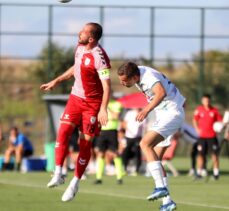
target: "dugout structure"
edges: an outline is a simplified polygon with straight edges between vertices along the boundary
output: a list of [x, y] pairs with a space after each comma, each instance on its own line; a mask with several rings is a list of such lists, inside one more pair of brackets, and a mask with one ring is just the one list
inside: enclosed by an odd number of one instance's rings
[[45, 149], [45, 153], [47, 160], [46, 170], [49, 171], [53, 171], [55, 166], [54, 151], [56, 135], [57, 131], [59, 127], [59, 121], [60, 117], [64, 110], [69, 95], [44, 95], [42, 98], [46, 103], [48, 113], [48, 117], [46, 131], [46, 142], [44, 147]]

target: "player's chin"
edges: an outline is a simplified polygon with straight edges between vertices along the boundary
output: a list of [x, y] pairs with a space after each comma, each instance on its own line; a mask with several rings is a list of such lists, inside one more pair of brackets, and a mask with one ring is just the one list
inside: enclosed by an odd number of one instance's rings
[[124, 85], [128, 88], [131, 88], [133, 86], [131, 85]]

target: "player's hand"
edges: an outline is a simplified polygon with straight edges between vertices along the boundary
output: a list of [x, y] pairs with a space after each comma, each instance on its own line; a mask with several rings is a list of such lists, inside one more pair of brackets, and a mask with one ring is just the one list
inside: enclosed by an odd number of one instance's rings
[[41, 90], [45, 91], [49, 91], [53, 89], [57, 84], [58, 83], [54, 80], [51, 81], [45, 84], [42, 84], [40, 87]]
[[138, 113], [136, 117], [136, 121], [141, 122], [147, 117], [148, 113], [149, 112], [145, 109], [144, 109]]
[[106, 110], [105, 109], [101, 109], [98, 114], [98, 120], [102, 126], [105, 126], [107, 124], [108, 120], [108, 115]]

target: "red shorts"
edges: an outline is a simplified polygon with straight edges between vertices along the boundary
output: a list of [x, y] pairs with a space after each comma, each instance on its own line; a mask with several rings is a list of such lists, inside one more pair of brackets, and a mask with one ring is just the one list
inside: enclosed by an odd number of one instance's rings
[[92, 136], [98, 136], [100, 132], [101, 128], [101, 126], [97, 118], [99, 110], [100, 110], [101, 102], [100, 100], [87, 100], [83, 99], [71, 94], [69, 97], [68, 101], [63, 114], [62, 115], [60, 119], [62, 121], [74, 123], [84, 135], [85, 134]]

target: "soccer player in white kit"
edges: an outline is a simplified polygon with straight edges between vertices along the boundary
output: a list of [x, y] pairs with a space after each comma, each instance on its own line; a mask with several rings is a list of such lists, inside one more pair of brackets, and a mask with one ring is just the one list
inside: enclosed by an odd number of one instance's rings
[[142, 122], [148, 115], [151, 111], [155, 112], [155, 119], [149, 131], [145, 134], [140, 142], [140, 146], [146, 158], [148, 171], [149, 171], [153, 178], [156, 186], [154, 190], [147, 198], [149, 200], [154, 200], [159, 198], [163, 198], [163, 203], [159, 211], [170, 211], [176, 209], [176, 204], [171, 199], [168, 189], [168, 183], [166, 174], [161, 164], [161, 160], [165, 151], [170, 144], [170, 137], [182, 126], [185, 116], [183, 107], [185, 99], [173, 83], [166, 78], [163, 74], [152, 68], [144, 66], [138, 66], [132, 62], [127, 62], [120, 66], [117, 73], [121, 84], [127, 87], [131, 87], [135, 85], [138, 89], [144, 93], [149, 103], [145, 106], [143, 110], [138, 113], [136, 117], [136, 121]]

